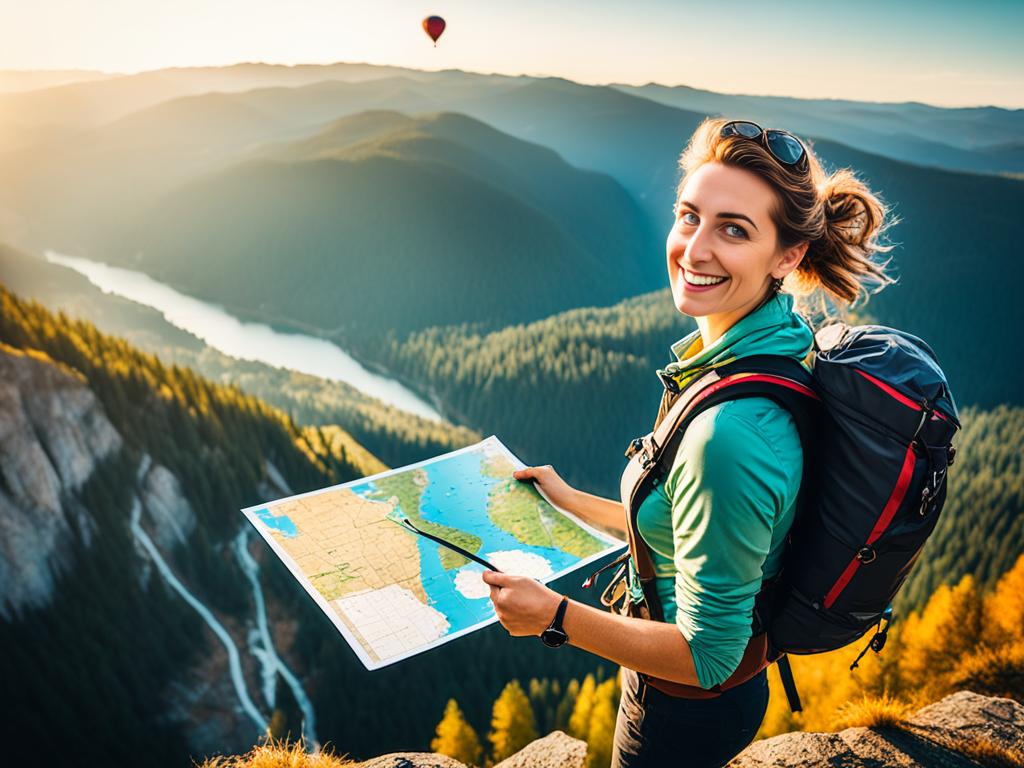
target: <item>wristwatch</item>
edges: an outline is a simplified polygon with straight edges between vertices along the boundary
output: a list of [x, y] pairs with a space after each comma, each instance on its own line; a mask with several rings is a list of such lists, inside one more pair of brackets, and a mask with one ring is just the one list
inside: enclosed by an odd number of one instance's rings
[[557, 610], [554, 618], [548, 628], [543, 631], [540, 636], [543, 643], [549, 647], [555, 648], [565, 644], [568, 640], [568, 636], [562, 627], [562, 623], [569, 599], [567, 596], [563, 596]]

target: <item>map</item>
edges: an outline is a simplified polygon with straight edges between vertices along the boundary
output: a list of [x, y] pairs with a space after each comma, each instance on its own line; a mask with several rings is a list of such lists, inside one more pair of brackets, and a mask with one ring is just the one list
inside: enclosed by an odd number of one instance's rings
[[548, 501], [533, 483], [517, 481], [511, 473], [526, 466], [492, 435], [479, 443], [430, 459], [354, 481], [244, 509], [245, 515], [340, 631], [367, 669], [376, 669], [400, 661], [497, 621], [487, 584], [480, 577], [487, 566], [423, 534], [440, 539], [507, 573], [529, 576], [545, 583], [624, 547], [626, 543], [591, 527]]

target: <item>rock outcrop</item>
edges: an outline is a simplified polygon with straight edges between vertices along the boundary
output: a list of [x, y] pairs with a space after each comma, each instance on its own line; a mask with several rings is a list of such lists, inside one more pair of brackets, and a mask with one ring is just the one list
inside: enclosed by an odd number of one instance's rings
[[[70, 542], [70, 524], [65, 512], [65, 500], [89, 478], [98, 462], [120, 447], [123, 442], [90, 389], [78, 374], [37, 353], [25, 353], [0, 344], [0, 617], [7, 617], [24, 607], [45, 605], [52, 596], [55, 578], [67, 565], [65, 552]], [[68, 504], [79, 528], [88, 537], [95, 525], [83, 507]]]
[[160, 464], [154, 464], [149, 467], [141, 484], [141, 497], [146, 525], [154, 541], [161, 550], [170, 551], [175, 544], [184, 544], [196, 526], [195, 515], [185, 496], [177, 477]]
[[[924, 708], [897, 726], [878, 728], [855, 727], [836, 733], [789, 733], [754, 743], [730, 763], [728, 768], [810, 768], [864, 768], [926, 766], [930, 768], [975, 768], [979, 765], [1024, 766], [1024, 706], [1014, 700], [984, 696], [963, 690]], [[533, 742], [493, 768], [583, 768], [586, 761], [586, 743], [558, 731]], [[434, 753], [392, 753], [355, 764], [351, 768], [468, 768], [462, 762]]]
[[979, 765], [1024, 765], [1024, 706], [1014, 700], [984, 696], [962, 690], [924, 708], [898, 725], [878, 728], [854, 727], [835, 733], [790, 733], [754, 743], [729, 764], [729, 768], [786, 768], [800, 766], [840, 766], [852, 768], [860, 766], [925, 766], [937, 768], [975, 768]]
[[[493, 768], [583, 768], [586, 761], [587, 744], [560, 731], [555, 731], [532, 742], [515, 754], [496, 764]], [[465, 764], [452, 758], [435, 753], [392, 753], [355, 764], [351, 768], [468, 768]]]

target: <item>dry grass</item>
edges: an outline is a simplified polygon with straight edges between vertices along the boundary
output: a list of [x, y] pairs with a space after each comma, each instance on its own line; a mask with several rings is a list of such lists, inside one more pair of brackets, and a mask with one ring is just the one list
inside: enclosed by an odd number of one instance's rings
[[881, 696], [865, 694], [858, 700], [847, 702], [836, 712], [836, 719], [829, 730], [838, 731], [851, 727], [866, 727], [871, 728], [900, 727], [908, 715], [915, 711], [919, 702], [915, 700], [906, 700], [886, 693]]
[[328, 746], [318, 753], [312, 754], [306, 752], [304, 741], [291, 742], [286, 739], [278, 740], [270, 738], [265, 743], [255, 746], [245, 755], [220, 756], [209, 759], [202, 763], [201, 768], [339, 768], [356, 765], [356, 761], [336, 756]]

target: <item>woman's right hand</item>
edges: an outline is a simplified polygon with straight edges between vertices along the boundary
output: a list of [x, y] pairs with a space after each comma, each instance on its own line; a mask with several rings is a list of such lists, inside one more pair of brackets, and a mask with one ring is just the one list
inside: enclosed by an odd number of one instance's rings
[[513, 478], [525, 482], [534, 481], [537, 486], [552, 504], [572, 513], [576, 513], [578, 491], [564, 481], [554, 469], [551, 464], [540, 466], [528, 467], [513, 472]]

